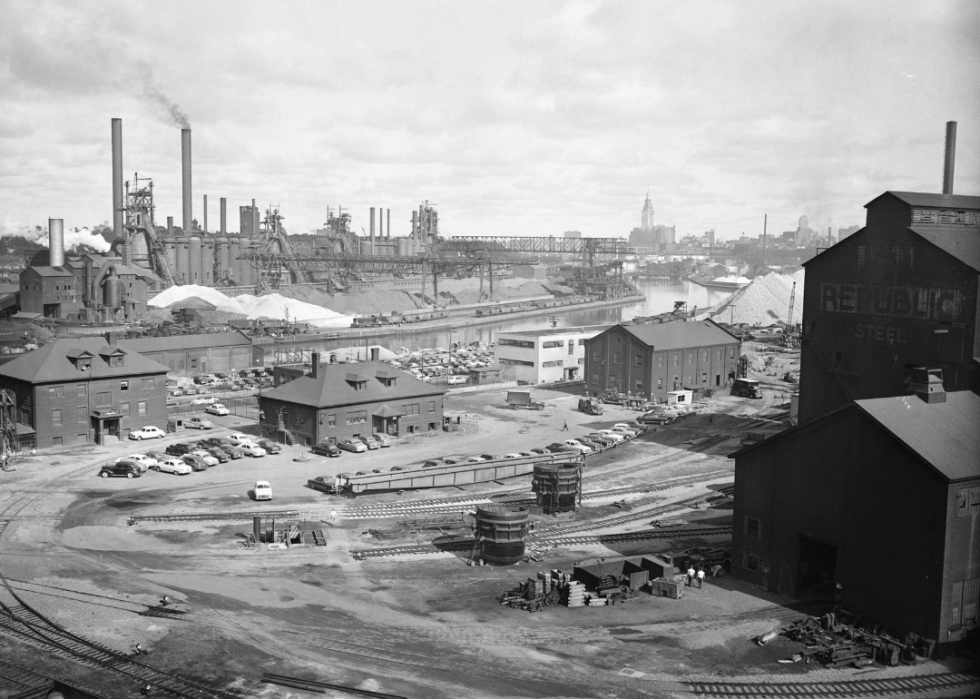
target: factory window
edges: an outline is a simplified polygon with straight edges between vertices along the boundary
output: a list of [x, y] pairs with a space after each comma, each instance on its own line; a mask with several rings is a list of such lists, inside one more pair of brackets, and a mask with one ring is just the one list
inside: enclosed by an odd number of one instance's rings
[[744, 552], [744, 566], [747, 570], [752, 571], [758, 571], [759, 567], [759, 559], [757, 555], [751, 554], [747, 552]]
[[659, 369], [663, 368], [663, 363], [664, 357], [661, 355], [657, 357], [657, 368]]
[[643, 384], [642, 379], [636, 379], [635, 382], [635, 390], [638, 392], [642, 390], [643, 386]]
[[908, 265], [911, 270], [914, 266], [914, 247], [910, 246], [908, 249]]
[[[348, 412], [346, 418], [346, 424], [350, 425], [355, 424], [367, 423], [367, 410], [363, 411], [356, 411]], [[403, 406], [404, 409], [407, 406]]]
[[542, 367], [551, 367], [562, 366], [562, 360], [554, 360], [542, 362]]
[[862, 245], [859, 245], [857, 251], [857, 264], [859, 269], [865, 265], [866, 259], [866, 246]]
[[124, 416], [130, 416], [130, 402], [120, 402], [120, 413]]
[[617, 377], [611, 374], [608, 376], [608, 380], [607, 384], [610, 388], [615, 389], [617, 384]]
[[536, 364], [532, 361], [528, 361], [508, 359], [500, 359], [498, 363], [502, 365], [523, 366], [528, 366], [532, 367]]
[[680, 357], [679, 353], [675, 353], [672, 358], [673, 360], [673, 366], [678, 366]]
[[24, 425], [33, 426], [32, 421], [32, 410], [29, 408], [20, 408], [19, 415], [19, 422]]
[[729, 359], [734, 359], [735, 352], [735, 348], [733, 347], [731, 348], [729, 348]]
[[543, 342], [542, 347], [546, 349], [549, 348], [564, 347], [564, 342], [560, 340], [555, 341], [547, 341]]
[[687, 361], [689, 364], [694, 362], [694, 352], [689, 350], [687, 358]]
[[598, 386], [600, 381], [599, 380], [599, 376], [598, 374], [594, 374], [593, 373], [591, 382], [593, 386]]
[[896, 266], [901, 266], [904, 256], [904, 249], [900, 246], [892, 246], [892, 254], [894, 262]]
[[706, 350], [702, 352], [702, 360], [703, 362], [707, 362], [708, 360], [708, 350], [707, 352]]
[[722, 357], [722, 351], [723, 350], [720, 349], [716, 350], [716, 361], [721, 361]]
[[636, 355], [635, 356], [635, 366], [637, 367], [641, 367], [642, 365], [642, 354], [638, 354]]
[[91, 358], [79, 358], [76, 365], [79, 371], [89, 371], [91, 368]]
[[123, 391], [128, 391], [129, 389], [129, 382], [127, 381], [120, 381], [120, 390]]
[[142, 388], [145, 390], [150, 390], [155, 389], [155, 380], [154, 376], [149, 378], [142, 378]]
[[49, 387], [49, 399], [60, 399], [64, 398], [64, 386], [56, 386], [54, 387]]
[[336, 414], [328, 414], [327, 419], [327, 426], [332, 428], [336, 426]]
[[145, 416], [147, 413], [147, 400], [139, 400], [137, 406], [138, 416]]
[[621, 364], [621, 352], [617, 351], [613, 351], [613, 363], [618, 365]]
[[432, 413], [436, 411], [436, 401], [433, 400], [428, 402], [428, 412]]
[[577, 362], [579, 365], [584, 365], [584, 358], [579, 358], [578, 357]]
[[657, 390], [662, 389], [663, 385], [663, 380], [658, 378], [657, 381]]
[[980, 487], [973, 487], [959, 490], [957, 500], [957, 517], [965, 517], [980, 514]]
[[86, 384], [77, 384], [77, 397], [85, 397], [87, 394], [87, 388]]
[[124, 366], [123, 357], [121, 356], [109, 356], [109, 366], [115, 368]]
[[112, 402], [112, 396], [111, 392], [99, 392], [96, 396], [96, 407], [103, 407], [110, 406]]
[[756, 518], [746, 516], [745, 521], [744, 532], [746, 536], [757, 539], [761, 539], [761, 521]]
[[950, 606], [950, 628], [956, 628], [967, 623], [976, 623], [978, 615], [978, 606], [980, 606], [980, 577], [953, 583], [951, 591]]
[[600, 361], [600, 354], [598, 351], [594, 350], [592, 353], [592, 361], [596, 362]]
[[497, 344], [500, 346], [512, 346], [530, 349], [534, 349], [536, 344], [532, 341], [520, 340], [505, 338], [499, 339]]
[[407, 416], [412, 415], [420, 415], [420, 403], [414, 403], [412, 404], [404, 404], [400, 407], [402, 407], [403, 415]]
[[52, 426], [62, 426], [62, 409], [52, 409]]
[[586, 344], [586, 338], [580, 338], [578, 341], [578, 345], [581, 346], [585, 346]]
[[77, 414], [76, 421], [79, 423], [87, 423], [88, 419], [88, 412], [86, 406], [78, 406], [76, 410]]
[[427, 430], [431, 432], [436, 430], [437, 428], [437, 423], [431, 422], [427, 424]]
[[703, 383], [707, 383], [708, 378], [707, 377], [707, 372], [702, 372], [701, 378], [701, 382]]
[[570, 340], [568, 344], [568, 352], [569, 356], [574, 354], [574, 349], [575, 345], [574, 340]]

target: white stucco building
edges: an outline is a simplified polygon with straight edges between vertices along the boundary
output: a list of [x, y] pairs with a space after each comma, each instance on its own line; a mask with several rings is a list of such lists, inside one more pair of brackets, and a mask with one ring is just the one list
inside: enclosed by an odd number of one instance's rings
[[523, 384], [537, 384], [584, 380], [585, 342], [609, 326], [585, 326], [587, 327], [549, 328], [535, 330], [504, 332], [498, 333], [495, 352], [498, 364], [512, 367], [516, 381]]

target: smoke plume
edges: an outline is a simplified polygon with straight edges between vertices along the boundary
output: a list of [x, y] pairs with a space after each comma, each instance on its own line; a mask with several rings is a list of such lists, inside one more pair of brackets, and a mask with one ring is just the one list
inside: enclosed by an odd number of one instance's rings
[[142, 96], [166, 122], [182, 128], [190, 128], [189, 118], [179, 105], [168, 97], [159, 86], [156, 81], [152, 70], [148, 64], [142, 62], [137, 65], [138, 77], [142, 85]]
[[[67, 251], [79, 244], [83, 244], [99, 252], [109, 252], [110, 244], [100, 235], [93, 232], [87, 227], [77, 228], [70, 228], [66, 226], [64, 230], [64, 246]], [[18, 235], [29, 241], [47, 248], [49, 241], [47, 227], [36, 226], [32, 228], [26, 226], [18, 229], [3, 229], [4, 235]]]

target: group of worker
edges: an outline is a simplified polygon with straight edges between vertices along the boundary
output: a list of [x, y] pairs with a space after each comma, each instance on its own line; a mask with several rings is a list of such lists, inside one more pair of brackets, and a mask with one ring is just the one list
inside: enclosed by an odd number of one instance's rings
[[695, 580], [697, 583], [697, 588], [702, 589], [705, 576], [705, 572], [703, 567], [699, 566], [696, 571], [693, 564], [688, 568], [686, 575], [687, 575], [687, 586], [692, 587]]

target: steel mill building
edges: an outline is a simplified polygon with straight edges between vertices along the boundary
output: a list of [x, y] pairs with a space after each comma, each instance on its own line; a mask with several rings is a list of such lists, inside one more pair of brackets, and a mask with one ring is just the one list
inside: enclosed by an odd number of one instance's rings
[[637, 325], [627, 324], [615, 325], [585, 342], [585, 377], [587, 391], [595, 396], [609, 389], [640, 394], [666, 403], [668, 392], [681, 389], [696, 390], [715, 389], [725, 386], [735, 378], [740, 354], [740, 340], [711, 320], [693, 322], [673, 322]]
[[904, 393], [912, 366], [940, 368], [947, 391], [977, 390], [980, 353], [978, 290], [980, 286], [980, 196], [886, 192], [867, 204], [866, 227], [805, 263], [806, 275], [804, 301], [799, 410], [800, 421], [813, 420], [856, 399], [899, 395]]
[[313, 353], [309, 370], [302, 367], [277, 367], [276, 387], [259, 394], [260, 422], [263, 434], [270, 438], [289, 442], [291, 437], [304, 446], [379, 433], [397, 437], [442, 428], [445, 389], [417, 379], [380, 361], [322, 364], [318, 353]]

